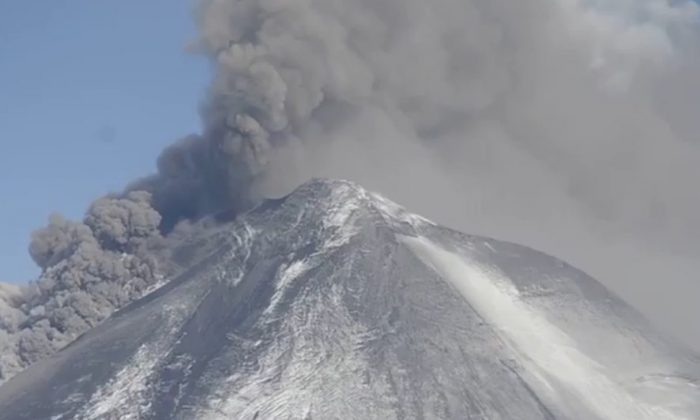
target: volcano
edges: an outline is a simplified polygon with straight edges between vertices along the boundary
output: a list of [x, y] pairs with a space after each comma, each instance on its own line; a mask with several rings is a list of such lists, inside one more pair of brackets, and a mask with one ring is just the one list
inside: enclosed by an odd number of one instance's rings
[[223, 214], [207, 235], [184, 244], [174, 252], [190, 267], [164, 286], [124, 308], [51, 357], [36, 363], [0, 388], [0, 419], [452, 419], [700, 419], [700, 358], [653, 329], [643, 317], [591, 277], [555, 258], [522, 246], [453, 231], [411, 213], [379, 195], [346, 181], [312, 180], [284, 198], [267, 201], [251, 211], [232, 220]]

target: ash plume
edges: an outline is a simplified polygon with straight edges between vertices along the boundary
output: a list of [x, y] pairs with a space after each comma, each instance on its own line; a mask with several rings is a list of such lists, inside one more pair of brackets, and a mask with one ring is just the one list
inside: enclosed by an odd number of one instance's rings
[[155, 252], [146, 245], [147, 241], [157, 242], [160, 236], [159, 230], [160, 216], [151, 206], [149, 192], [129, 192], [123, 198], [107, 197], [96, 200], [87, 213], [84, 222], [72, 222], [56, 214], [51, 217], [48, 226], [35, 232], [30, 245], [30, 254], [43, 271], [38, 281], [21, 289], [0, 285], [0, 383], [8, 379], [28, 365], [47, 356], [71, 342], [81, 334], [107, 317], [117, 309], [140, 297], [159, 280]]
[[133, 182], [123, 194], [97, 200], [81, 223], [56, 218], [32, 240], [31, 255], [44, 271], [33, 290], [17, 307], [26, 319], [4, 333], [16, 338], [20, 367], [54, 350], [157, 282], [158, 263], [168, 265], [153, 248], [181, 224], [221, 210], [244, 211], [265, 195], [283, 193], [312, 175], [349, 178], [380, 191], [413, 210], [457, 229], [526, 244], [561, 257], [594, 275], [654, 319], [700, 348], [700, 334], [693, 321], [700, 316], [694, 297], [700, 295], [700, 283], [694, 279], [699, 265], [700, 197], [694, 180], [700, 179], [699, 123], [695, 114], [700, 107], [699, 7], [691, 0], [612, 0], [606, 3], [577, 0], [432, 0], [199, 0], [194, 14], [200, 34], [190, 47], [210, 60], [214, 76], [201, 109], [203, 129], [163, 150], [154, 175]]

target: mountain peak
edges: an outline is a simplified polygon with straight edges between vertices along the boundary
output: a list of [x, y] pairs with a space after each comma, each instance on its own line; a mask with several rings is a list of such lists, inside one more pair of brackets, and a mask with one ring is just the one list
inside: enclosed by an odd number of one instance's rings
[[303, 184], [286, 197], [274, 200], [269, 200], [253, 211], [253, 213], [285, 203], [306, 215], [313, 215], [319, 220], [325, 221], [330, 226], [344, 226], [349, 228], [358, 223], [366, 222], [365, 218], [372, 218], [375, 223], [385, 223], [397, 228], [419, 228], [423, 225], [434, 225], [434, 223], [423, 217], [412, 213], [400, 205], [377, 193], [368, 190], [353, 181], [335, 179], [315, 178]]
[[698, 418], [699, 358], [661, 337], [633, 310], [590, 277], [552, 257], [521, 246], [473, 236], [440, 227], [349, 181], [314, 179], [283, 198], [269, 201], [230, 222], [218, 224], [175, 252], [189, 268], [162, 288], [126, 307], [52, 357], [38, 362], [0, 388], [0, 420], [132, 418], [171, 419], [353, 418], [370, 419], [407, 418], [624, 418], [647, 419]]

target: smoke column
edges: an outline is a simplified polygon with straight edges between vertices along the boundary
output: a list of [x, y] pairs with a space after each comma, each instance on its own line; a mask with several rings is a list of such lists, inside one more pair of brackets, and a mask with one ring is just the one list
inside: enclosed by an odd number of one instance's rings
[[525, 244], [556, 255], [589, 272], [683, 339], [700, 348], [698, 263], [700, 255], [700, 197], [696, 183], [700, 176], [700, 118], [699, 7], [691, 0], [647, 0], [433, 0], [199, 0], [194, 11], [200, 34], [190, 47], [210, 60], [215, 73], [202, 107], [203, 133], [186, 137], [161, 153], [156, 174], [136, 181], [122, 194], [100, 199], [89, 210], [83, 223], [54, 218], [49, 227], [36, 233], [30, 252], [44, 271], [35, 291], [0, 308], [23, 319], [5, 328], [20, 368], [49, 353], [157, 283], [159, 268], [151, 250], [180, 224], [226, 208], [242, 212], [264, 195], [284, 193], [312, 175], [349, 178], [384, 193], [413, 210], [458, 229]]
[[[209, 141], [236, 144], [240, 132], [251, 132], [247, 158], [264, 149], [266, 158], [245, 173], [263, 173], [253, 184], [266, 191], [282, 191], [313, 175], [351, 178], [383, 192], [412, 209], [456, 228], [530, 245], [566, 259], [590, 272], [637, 306], [696, 346], [700, 346], [697, 269], [699, 253], [700, 201], [696, 180], [700, 178], [700, 124], [695, 114], [700, 107], [698, 7], [693, 1], [641, 0], [579, 1], [439, 0], [427, 3], [415, 0], [362, 0], [222, 1], [201, 1], [197, 17], [201, 36], [195, 46], [213, 59], [216, 71], [204, 115]], [[255, 129], [241, 130], [241, 120]]]

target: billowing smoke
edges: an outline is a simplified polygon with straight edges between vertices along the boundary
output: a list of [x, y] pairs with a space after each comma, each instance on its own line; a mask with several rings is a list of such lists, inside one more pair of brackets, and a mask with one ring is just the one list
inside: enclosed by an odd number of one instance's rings
[[[530, 245], [566, 259], [596, 276], [638, 307], [700, 348], [697, 270], [700, 263], [700, 194], [695, 180], [700, 179], [700, 122], [695, 114], [700, 107], [700, 15], [697, 3], [689, 0], [534, 0], [518, 2], [507, 0], [244, 0], [240, 1], [210, 0], [200, 2], [197, 17], [201, 35], [195, 46], [213, 59], [216, 72], [204, 111], [205, 137], [220, 145], [232, 139], [255, 138], [245, 150], [268, 150], [265, 159], [253, 152], [257, 177], [252, 185], [267, 191], [282, 191], [313, 175], [350, 178], [383, 192], [412, 209], [453, 227]], [[241, 136], [237, 121], [255, 119], [255, 136]]]
[[140, 297], [159, 280], [156, 259], [148, 242], [155, 247], [160, 237], [159, 228], [161, 217], [151, 206], [151, 197], [148, 192], [129, 192], [123, 197], [106, 197], [95, 201], [87, 213], [84, 222], [72, 222], [58, 215], [51, 216], [48, 226], [34, 233], [30, 247], [30, 253], [36, 263], [44, 270], [37, 282], [21, 289], [0, 284], [0, 383], [25, 367], [63, 347], [121, 307]]
[[14, 328], [31, 337], [16, 345], [23, 365], [59, 346], [153, 284], [158, 270], [151, 245], [179, 224], [225, 208], [240, 211], [253, 205], [261, 195], [284, 192], [310, 176], [350, 177], [440, 222], [460, 229], [523, 243], [566, 259], [594, 275], [687, 340], [700, 347], [697, 271], [700, 265], [700, 197], [695, 183], [700, 177], [700, 121], [695, 114], [700, 107], [700, 55], [699, 8], [692, 0], [430, 0], [199, 0], [195, 13], [200, 35], [191, 47], [211, 60], [215, 75], [202, 108], [203, 132], [181, 140], [161, 153], [156, 174], [133, 183], [124, 195], [97, 200], [81, 224], [54, 218], [49, 227], [36, 234], [30, 252], [44, 271], [34, 293], [19, 306], [27, 319]]

